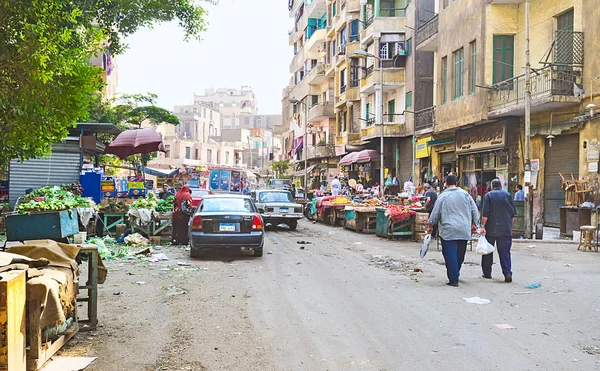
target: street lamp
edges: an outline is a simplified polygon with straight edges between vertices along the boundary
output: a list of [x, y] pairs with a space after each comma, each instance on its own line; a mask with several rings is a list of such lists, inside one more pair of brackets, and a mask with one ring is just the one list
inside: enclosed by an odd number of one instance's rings
[[380, 58], [373, 54], [362, 50], [358, 50], [353, 54], [357, 57], [362, 58], [371, 58], [379, 60], [379, 88], [376, 92], [376, 101], [378, 101], [379, 112], [376, 116], [376, 124], [381, 125], [380, 140], [380, 157], [381, 161], [380, 170], [380, 187], [381, 195], [383, 195], [384, 184], [384, 136], [383, 113], [383, 68]]
[[308, 151], [307, 140], [307, 136], [308, 114], [308, 108], [306, 104], [300, 100], [293, 98], [289, 98], [287, 101], [293, 104], [300, 104], [304, 105], [305, 112], [304, 117], [304, 128], [303, 143], [304, 165], [305, 166], [304, 173], [304, 193], [303, 191], [304, 198], [306, 201], [308, 188], [307, 181], [307, 169], [308, 171], [307, 162]]

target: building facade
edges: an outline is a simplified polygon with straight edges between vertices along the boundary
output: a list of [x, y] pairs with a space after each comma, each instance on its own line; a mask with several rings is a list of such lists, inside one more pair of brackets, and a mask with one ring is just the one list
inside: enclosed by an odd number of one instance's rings
[[220, 120], [220, 127], [227, 129], [234, 129], [249, 125], [253, 120], [252, 116], [258, 113], [256, 96], [250, 87], [243, 86], [240, 90], [236, 89], [223, 88], [215, 89], [206, 89], [203, 95], [194, 94], [194, 104], [204, 104], [212, 107], [221, 113]]

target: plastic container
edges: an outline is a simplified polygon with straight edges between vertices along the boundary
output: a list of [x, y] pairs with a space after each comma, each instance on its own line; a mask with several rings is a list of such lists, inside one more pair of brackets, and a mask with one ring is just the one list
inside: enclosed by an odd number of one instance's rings
[[73, 235], [73, 240], [74, 244], [84, 244], [87, 239], [87, 232], [79, 232]]

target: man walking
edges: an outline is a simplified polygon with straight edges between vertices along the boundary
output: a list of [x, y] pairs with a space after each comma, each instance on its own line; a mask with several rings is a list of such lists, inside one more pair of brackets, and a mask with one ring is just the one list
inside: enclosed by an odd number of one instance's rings
[[439, 235], [441, 239], [442, 247], [442, 251], [445, 261], [449, 281], [446, 285], [458, 287], [459, 283], [460, 270], [463, 263], [466, 252], [467, 241], [472, 239], [472, 226], [479, 224], [479, 214], [475, 203], [470, 195], [463, 190], [457, 187], [457, 177], [454, 175], [449, 175], [446, 179], [446, 189], [441, 193], [436, 202], [429, 219], [428, 233], [432, 233], [433, 225], [439, 224]]
[[332, 180], [331, 184], [331, 188], [332, 196], [337, 197], [339, 193], [341, 186], [341, 184], [337, 176]]
[[523, 186], [519, 184], [518, 186], [517, 184], [517, 189], [515, 193], [514, 200], [515, 201], [524, 201], [525, 199], [523, 188]]
[[[493, 190], [485, 195], [482, 210], [482, 225], [481, 234], [484, 235], [489, 243], [496, 246], [503, 274], [505, 278], [505, 282], [512, 282], [511, 260], [511, 256], [510, 252], [512, 244], [512, 220], [516, 214], [514, 203], [510, 194], [502, 189], [502, 182], [498, 179], [493, 179], [492, 184]], [[491, 279], [493, 259], [493, 253], [482, 256], [482, 269], [484, 278]]]
[[[424, 183], [423, 187], [425, 191], [425, 198], [426, 196], [425, 207], [426, 211], [430, 217], [433, 210], [438, 197], [437, 193], [436, 192], [431, 186], [429, 183]], [[431, 235], [434, 237], [437, 235], [437, 224], [433, 226], [432, 231], [433, 231]]]

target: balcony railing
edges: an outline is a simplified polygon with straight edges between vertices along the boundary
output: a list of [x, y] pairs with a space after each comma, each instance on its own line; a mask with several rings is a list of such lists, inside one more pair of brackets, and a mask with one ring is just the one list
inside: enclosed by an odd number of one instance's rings
[[380, 11], [380, 17], [405, 17], [406, 13], [406, 8], [381, 8]]
[[364, 24], [364, 29], [367, 29], [369, 26], [373, 24], [374, 20], [374, 15], [369, 18], [368, 18]]
[[340, 94], [341, 94], [345, 93], [346, 89], [346, 87], [348, 86], [344, 85], [340, 87]]
[[346, 0], [342, 0], [340, 8], [342, 10], [344, 10], [346, 6]]
[[309, 145], [307, 153], [308, 159], [320, 158], [331, 157], [335, 156], [335, 149], [334, 145], [328, 144], [318, 144], [315, 146], [310, 146]]
[[584, 32], [577, 32], [562, 30], [555, 30], [554, 51], [554, 64], [564, 66], [583, 66], [584, 58]]
[[[534, 100], [546, 97], [559, 96], [575, 96], [574, 91], [574, 87], [581, 78], [583, 72], [578, 69], [564, 69], [554, 66], [549, 66], [531, 72], [531, 98]], [[490, 110], [495, 110], [518, 105], [524, 103], [525, 97], [525, 75], [520, 75], [513, 78], [492, 85], [492, 89], [490, 95]]]
[[416, 111], [414, 115], [414, 119], [415, 131], [418, 131], [433, 128], [435, 121], [435, 106], [433, 106], [422, 110]]
[[358, 79], [352, 79], [354, 80], [350, 80], [350, 87], [358, 87], [360, 83], [360, 80]]
[[370, 118], [366, 120], [366, 126], [369, 127], [374, 125], [376, 120], [376, 118], [372, 117], [374, 118]]
[[374, 70], [374, 65], [372, 65], [365, 68], [364, 69], [364, 73], [363, 78], [366, 78], [372, 74]]
[[437, 13], [435, 16], [428, 21], [423, 25], [417, 29], [416, 36], [416, 45], [418, 46], [433, 36], [438, 32], [439, 21]]

